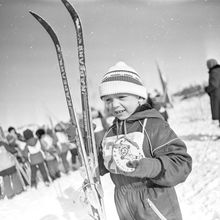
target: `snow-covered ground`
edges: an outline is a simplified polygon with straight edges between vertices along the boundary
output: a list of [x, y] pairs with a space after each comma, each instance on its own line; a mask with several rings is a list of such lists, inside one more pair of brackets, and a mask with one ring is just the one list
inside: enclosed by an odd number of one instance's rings
[[[220, 161], [218, 157], [220, 154], [220, 139], [215, 139], [220, 134], [220, 129], [216, 124], [211, 121], [210, 110], [208, 95], [201, 96], [174, 103], [174, 108], [169, 109], [169, 121], [171, 126], [174, 130], [187, 144], [189, 153], [193, 158], [193, 168], [192, 172], [186, 181], [176, 187], [183, 215], [183, 219], [188, 220], [220, 220]], [[80, 188], [83, 180], [78, 170], [68, 175], [64, 175], [61, 179], [57, 180], [47, 187], [40, 183], [38, 189], [29, 189], [25, 192], [17, 196], [10, 200], [6, 199], [0, 201], [0, 220], [81, 220], [92, 219], [86, 215], [85, 207], [79, 202], [81, 193]], [[107, 220], [118, 220], [117, 214], [115, 208], [113, 198], [113, 186], [108, 175], [102, 177], [104, 191]]]
[[209, 99], [207, 95], [200, 97], [195, 97], [188, 100], [185, 100], [175, 105], [173, 109], [169, 111], [170, 117], [170, 124], [175, 131], [185, 142], [187, 144], [188, 150], [193, 159], [193, 168], [192, 172], [186, 181], [176, 187], [183, 214], [183, 219], [192, 220], [190, 219], [209, 220], [220, 220], [220, 162], [219, 158], [220, 154], [220, 139], [217, 138], [220, 136], [220, 129], [217, 122], [212, 123], [211, 117]]
[[[0, 219], [3, 220], [83, 220], [87, 220], [93, 219], [87, 215], [87, 209], [83, 206], [80, 198], [83, 194], [80, 188], [82, 184], [82, 178], [78, 171], [72, 173], [69, 175], [65, 175], [60, 179], [55, 181], [48, 187], [41, 183], [39, 184], [38, 189], [29, 189], [25, 192], [15, 197], [11, 200], [6, 199], [0, 201]], [[109, 217], [108, 219], [113, 219], [117, 220], [117, 214], [114, 206], [113, 195], [113, 186], [109, 179], [109, 176], [106, 176], [103, 180], [103, 187], [105, 187], [105, 196], [106, 212]]]

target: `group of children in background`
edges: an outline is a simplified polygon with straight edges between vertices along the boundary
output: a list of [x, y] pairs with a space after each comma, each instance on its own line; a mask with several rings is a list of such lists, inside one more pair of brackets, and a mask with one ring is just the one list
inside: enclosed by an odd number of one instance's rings
[[[1, 126], [0, 143], [0, 199], [6, 198], [10, 199], [24, 191], [28, 188], [31, 187], [37, 188], [38, 182], [42, 182], [48, 187], [50, 183], [63, 175], [76, 170], [81, 166], [81, 159], [77, 149], [78, 141], [76, 128], [68, 123], [61, 122], [56, 124], [53, 128], [40, 127], [36, 129], [32, 129], [28, 128], [24, 130], [22, 134], [18, 133], [14, 127], [9, 127], [7, 132], [4, 132]], [[100, 145], [103, 136], [108, 126], [109, 126], [100, 111], [92, 108], [93, 128], [97, 145]], [[82, 121], [80, 118], [80, 123], [82, 128]]]
[[[10, 126], [6, 135], [1, 130], [0, 141], [0, 177], [1, 181], [0, 190], [0, 199], [6, 197], [10, 199], [24, 191], [28, 186], [37, 188], [38, 181], [42, 179], [46, 186], [49, 186], [51, 181], [61, 177], [61, 173], [67, 174], [72, 170], [76, 170], [79, 165], [77, 162], [77, 154], [78, 156], [75, 140], [69, 141], [66, 131], [66, 127], [64, 123], [58, 123], [53, 130], [51, 129], [39, 128], [35, 131], [33, 131], [29, 128], [23, 131], [23, 135], [17, 133], [16, 129]], [[68, 152], [70, 158], [68, 158]]]

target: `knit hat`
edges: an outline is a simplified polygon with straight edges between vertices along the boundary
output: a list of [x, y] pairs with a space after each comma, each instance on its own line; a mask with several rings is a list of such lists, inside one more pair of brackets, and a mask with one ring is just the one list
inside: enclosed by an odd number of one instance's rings
[[146, 98], [147, 96], [146, 88], [144, 86], [140, 77], [136, 71], [123, 62], [119, 61], [115, 66], [111, 67], [105, 75], [99, 87], [99, 91], [101, 99], [103, 96], [121, 93], [126, 93], [136, 95], [141, 97]]
[[26, 141], [27, 140], [28, 140], [34, 137], [33, 133], [30, 129], [26, 129], [23, 133], [23, 135]]
[[37, 129], [35, 133], [36, 135], [39, 139], [44, 135], [45, 135], [45, 130], [42, 128], [38, 128], [40, 129]]
[[218, 64], [216, 60], [214, 59], [208, 59], [207, 61], [207, 65], [208, 69], [210, 69]]

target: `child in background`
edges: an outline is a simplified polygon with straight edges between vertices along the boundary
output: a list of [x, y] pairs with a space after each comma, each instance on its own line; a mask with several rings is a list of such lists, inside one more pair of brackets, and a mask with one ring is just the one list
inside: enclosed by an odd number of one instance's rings
[[60, 172], [59, 170], [57, 156], [58, 158], [57, 151], [53, 139], [50, 135], [46, 134], [45, 130], [43, 128], [39, 128], [36, 132], [36, 136], [37, 136], [41, 144], [42, 149], [44, 153], [45, 157], [46, 164], [49, 172], [49, 174], [52, 180], [54, 180], [60, 177]]
[[8, 133], [14, 136], [16, 140], [18, 143], [23, 142], [25, 142], [25, 140], [23, 136], [19, 133], [18, 133], [14, 127], [9, 127], [8, 129]]
[[26, 141], [26, 145], [23, 154], [24, 152], [24, 157], [29, 161], [31, 168], [31, 187], [36, 187], [37, 189], [37, 170], [39, 169], [40, 172], [42, 176], [44, 182], [46, 186], [49, 186], [49, 178], [46, 170], [46, 166], [44, 160], [44, 154], [42, 150], [41, 145], [38, 139], [34, 137], [33, 133], [30, 129], [26, 129], [23, 133], [23, 135]]
[[70, 165], [68, 159], [67, 161], [67, 156], [68, 152], [70, 149], [70, 143], [68, 139], [68, 137], [65, 131], [65, 127], [60, 123], [58, 123], [55, 127], [55, 135], [57, 139], [56, 146], [57, 144], [58, 154], [61, 159], [64, 171], [64, 173], [68, 174], [70, 170]]
[[[24, 157], [23, 158], [22, 149], [19, 147], [16, 136], [12, 135], [14, 134], [9, 133], [6, 137], [7, 141], [8, 141], [8, 145], [6, 146], [6, 150], [12, 154], [14, 156], [16, 163], [17, 168], [20, 170], [21, 176], [25, 185], [28, 186], [30, 184], [27, 172], [27, 164]], [[23, 142], [24, 144], [26, 143], [24, 142]]]
[[6, 137], [6, 138], [8, 142], [8, 148], [7, 150], [15, 156], [19, 163], [23, 163], [24, 161], [24, 159], [22, 155], [21, 150], [16, 142], [16, 137], [15, 137], [9, 133]]
[[1, 140], [0, 141], [0, 177], [2, 177], [3, 185], [2, 194], [2, 198], [5, 196], [9, 199], [13, 198], [16, 194], [20, 194], [24, 190], [23, 186], [22, 181], [16, 168], [15, 158], [14, 157], [11, 153], [6, 150], [8, 148], [8, 144], [5, 142]]
[[174, 186], [185, 181], [191, 170], [192, 160], [188, 153], [184, 143], [174, 132], [163, 118], [160, 113], [146, 104], [147, 92], [137, 72], [123, 62], [119, 62], [108, 71], [104, 76], [99, 88], [101, 98], [105, 103], [115, 118], [113, 124], [106, 133], [103, 139], [99, 155], [99, 163], [101, 176], [110, 171], [111, 178], [115, 186], [115, 203], [120, 220], [154, 220], [158, 219], [181, 220], [182, 218], [181, 213]]

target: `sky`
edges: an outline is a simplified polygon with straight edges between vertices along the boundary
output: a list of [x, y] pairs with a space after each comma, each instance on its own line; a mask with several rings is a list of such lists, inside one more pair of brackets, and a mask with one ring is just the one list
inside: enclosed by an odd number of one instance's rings
[[[135, 0], [69, 0], [80, 16], [83, 27], [90, 105], [101, 109], [103, 105], [99, 98], [98, 91], [98, 86], [105, 72], [118, 61], [123, 61], [134, 68], [141, 76], [149, 92], [156, 88], [161, 90], [160, 82], [155, 63], [157, 61], [168, 82], [168, 88], [170, 93], [174, 92], [185, 86], [207, 82], [208, 78], [206, 63], [207, 58], [215, 58], [220, 61], [220, 27], [219, 23], [220, 17], [220, 1], [216, 0]], [[74, 27], [71, 18], [60, 0], [0, 0], [0, 67], [0, 126], [6, 129], [10, 126], [17, 127], [30, 124], [36, 124], [40, 125], [49, 123], [49, 117], [55, 122], [69, 119], [58, 63], [54, 46], [49, 36], [37, 21], [28, 13], [29, 9], [42, 16], [54, 29], [57, 34], [61, 44], [67, 74], [70, 86], [73, 101], [76, 111], [80, 112], [79, 66], [77, 57], [76, 38]]]

